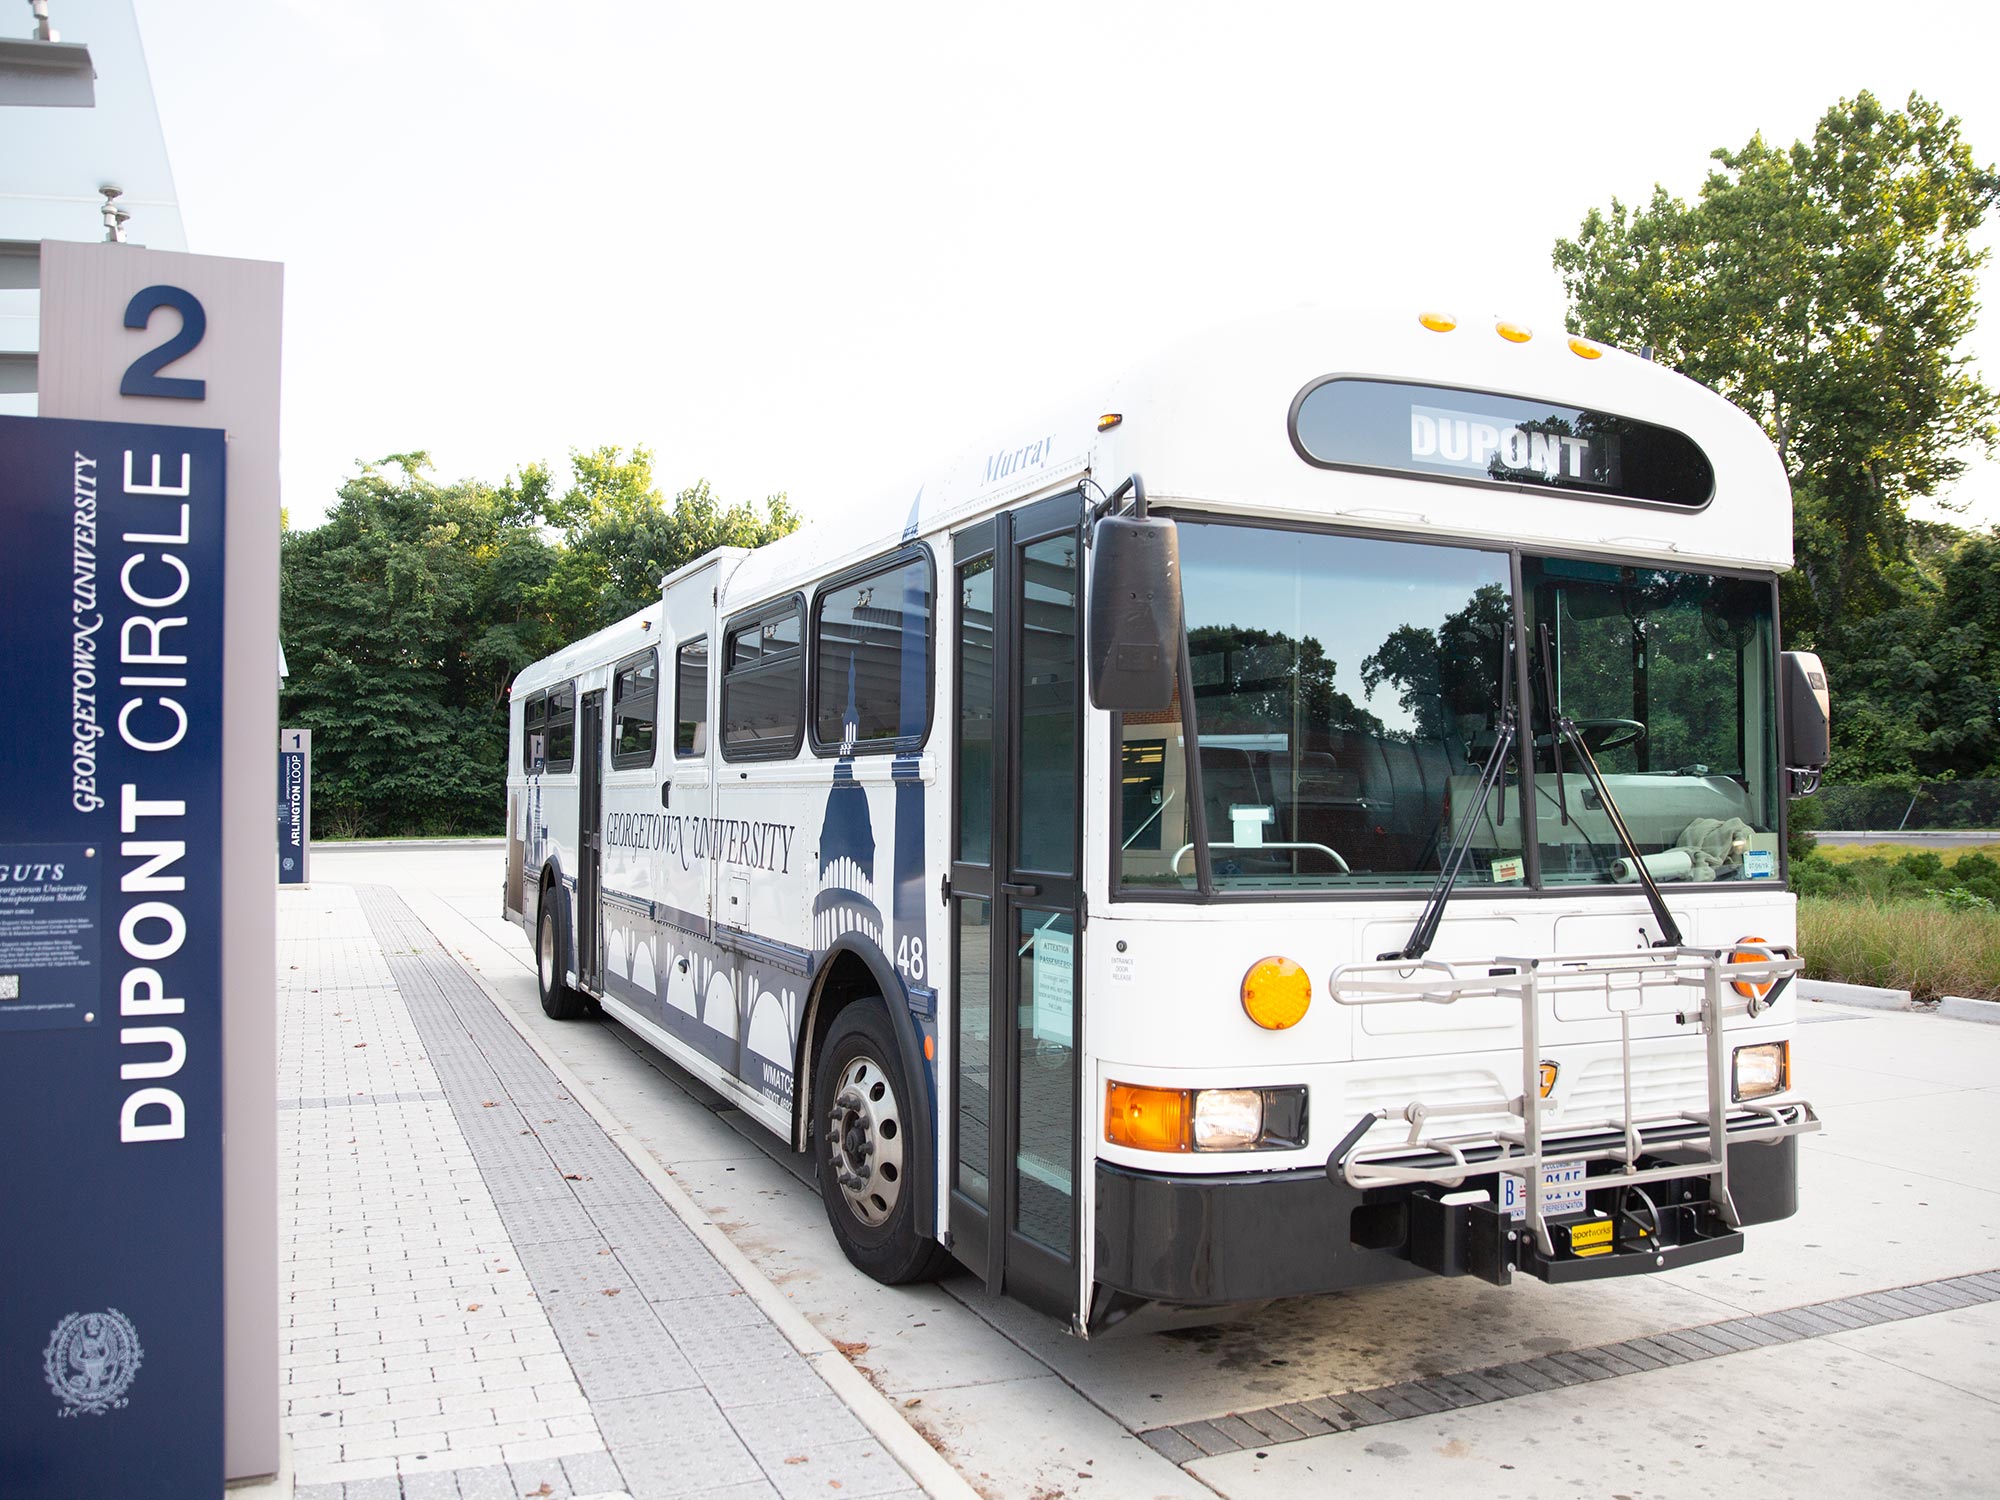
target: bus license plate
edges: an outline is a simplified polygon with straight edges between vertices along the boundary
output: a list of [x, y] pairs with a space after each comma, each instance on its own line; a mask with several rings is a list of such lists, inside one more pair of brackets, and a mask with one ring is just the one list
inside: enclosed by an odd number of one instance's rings
[[[1550, 1164], [1543, 1172], [1542, 1212], [1546, 1219], [1582, 1213], [1585, 1208], [1586, 1162], [1577, 1161]], [[1501, 1208], [1516, 1222], [1526, 1217], [1526, 1178], [1502, 1174], [1499, 1179]]]

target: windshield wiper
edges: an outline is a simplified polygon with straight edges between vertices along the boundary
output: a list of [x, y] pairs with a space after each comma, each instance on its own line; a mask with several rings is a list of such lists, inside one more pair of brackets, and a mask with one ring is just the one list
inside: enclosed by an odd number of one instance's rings
[[1475, 797], [1441, 864], [1440, 873], [1404, 949], [1378, 955], [1378, 962], [1422, 959], [1431, 946], [1480, 818], [1488, 814], [1492, 789], [1498, 781], [1519, 730], [1513, 700], [1514, 676], [1514, 640], [1510, 629], [1504, 661], [1497, 737], [1482, 769]]
[[1683, 936], [1646, 864], [1611, 793], [1575, 722], [1562, 710], [1557, 695], [1549, 628], [1545, 621], [1538, 626], [1543, 689], [1552, 728], [1551, 749], [1563, 822], [1568, 823], [1560, 747], [1561, 740], [1567, 739], [1575, 749], [1587, 777], [1596, 792], [1661, 928], [1662, 935], [1653, 948], [1677, 948], [1683, 944]]

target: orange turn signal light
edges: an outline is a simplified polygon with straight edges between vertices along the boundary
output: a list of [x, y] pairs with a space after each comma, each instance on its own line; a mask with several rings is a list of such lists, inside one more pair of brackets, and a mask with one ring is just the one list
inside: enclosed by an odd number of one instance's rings
[[[1760, 1000], [1772, 990], [1775, 982], [1732, 981], [1732, 988], [1739, 994], [1747, 998]], [[1739, 947], [1731, 953], [1730, 963], [1758, 963], [1766, 961], [1769, 955], [1761, 950]], [[1738, 940], [1743, 944], [1760, 944], [1764, 941], [1761, 937], [1746, 935]]]
[[1267, 1029], [1282, 1030], [1297, 1024], [1306, 1014], [1311, 998], [1311, 980], [1301, 966], [1287, 957], [1275, 955], [1260, 959], [1246, 972], [1241, 985], [1241, 1002], [1246, 1013], [1256, 1024]]
[[1107, 1089], [1105, 1139], [1110, 1144], [1154, 1152], [1190, 1152], [1191, 1095], [1186, 1091], [1110, 1082]]

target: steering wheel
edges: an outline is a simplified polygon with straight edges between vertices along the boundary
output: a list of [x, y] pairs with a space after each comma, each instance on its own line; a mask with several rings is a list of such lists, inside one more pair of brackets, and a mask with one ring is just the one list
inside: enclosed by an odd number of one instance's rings
[[1582, 719], [1573, 721], [1586, 746], [1593, 755], [1626, 747], [1644, 740], [1648, 733], [1647, 726], [1639, 721], [1616, 718]]

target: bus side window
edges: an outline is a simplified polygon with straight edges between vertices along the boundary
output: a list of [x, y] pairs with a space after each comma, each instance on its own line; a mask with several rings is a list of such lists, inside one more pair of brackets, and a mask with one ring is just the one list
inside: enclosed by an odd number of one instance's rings
[[722, 682], [722, 752], [725, 760], [788, 759], [797, 753], [802, 731], [804, 680], [801, 640], [801, 600], [796, 595], [733, 621], [725, 639], [726, 668]]
[[707, 748], [708, 704], [707, 687], [708, 643], [705, 636], [685, 642], [677, 650], [676, 691], [675, 753], [679, 758], [698, 758], [705, 755]]
[[917, 552], [821, 591], [814, 606], [814, 749], [823, 756], [867, 750], [915, 749], [921, 745], [929, 727], [931, 679], [929, 660], [932, 585], [929, 555]]
[[531, 774], [541, 770], [545, 752], [546, 694], [538, 691], [530, 697], [524, 706], [523, 717], [522, 769]]
[[612, 766], [617, 769], [651, 768], [655, 759], [658, 660], [656, 651], [650, 649], [620, 663], [614, 675], [613, 708]]
[[575, 727], [574, 723], [575, 685], [571, 682], [549, 690], [548, 699], [546, 770], [552, 773], [570, 772], [574, 766]]

